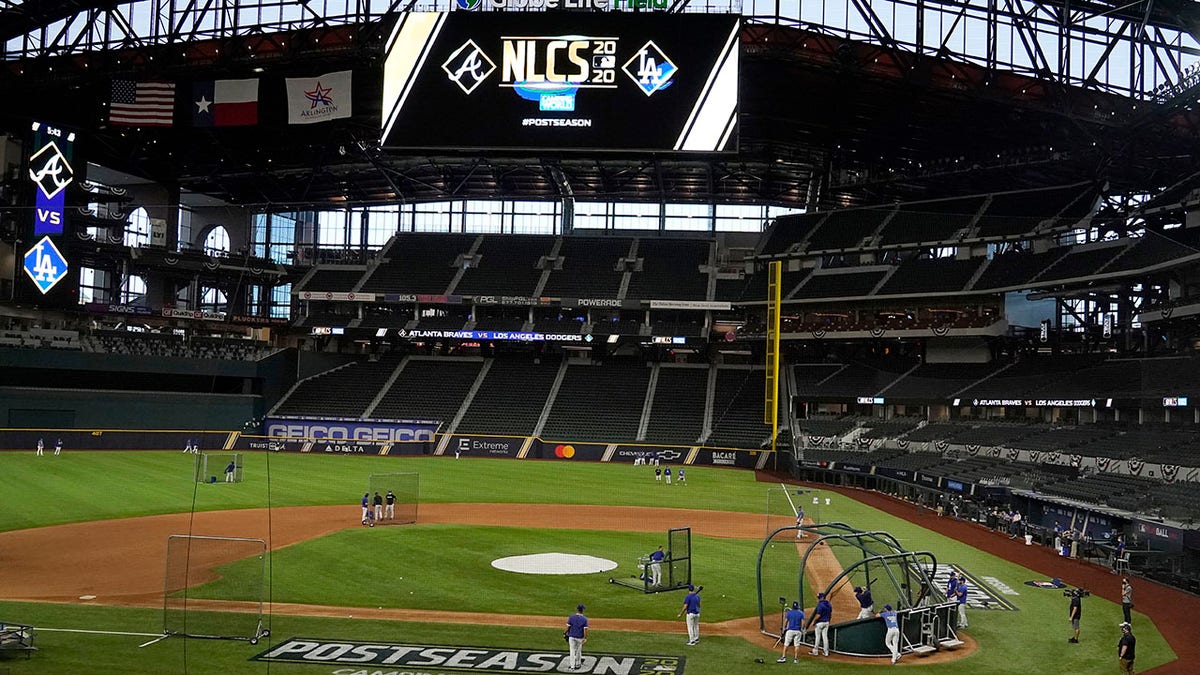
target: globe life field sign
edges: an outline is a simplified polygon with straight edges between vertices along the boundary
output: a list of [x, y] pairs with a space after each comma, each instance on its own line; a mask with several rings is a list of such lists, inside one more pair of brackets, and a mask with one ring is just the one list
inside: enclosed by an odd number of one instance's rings
[[402, 14], [388, 42], [384, 73], [381, 145], [386, 148], [505, 149], [606, 151], [737, 152], [737, 131], [740, 18], [733, 15], [669, 14], [614, 11], [601, 13], [475, 12]]

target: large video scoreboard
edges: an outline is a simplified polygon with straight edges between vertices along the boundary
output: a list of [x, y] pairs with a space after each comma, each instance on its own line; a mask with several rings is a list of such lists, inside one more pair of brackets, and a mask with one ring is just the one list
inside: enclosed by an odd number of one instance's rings
[[738, 99], [739, 17], [730, 15], [622, 13], [452, 12], [403, 14], [388, 42], [384, 81], [381, 145], [388, 148], [511, 149], [608, 151], [736, 152]]

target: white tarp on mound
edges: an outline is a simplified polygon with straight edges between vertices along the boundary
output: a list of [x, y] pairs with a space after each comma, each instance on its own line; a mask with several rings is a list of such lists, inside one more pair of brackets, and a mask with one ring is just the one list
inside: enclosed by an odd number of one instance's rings
[[614, 561], [594, 556], [551, 552], [507, 557], [494, 560], [491, 564], [494, 568], [507, 571], [528, 574], [558, 575], [586, 574], [610, 571], [618, 566]]

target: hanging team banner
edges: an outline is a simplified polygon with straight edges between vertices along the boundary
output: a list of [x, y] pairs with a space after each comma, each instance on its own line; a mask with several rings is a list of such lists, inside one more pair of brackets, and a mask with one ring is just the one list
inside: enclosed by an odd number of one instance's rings
[[383, 86], [381, 146], [393, 148], [503, 148], [606, 151], [736, 152], [737, 128], [740, 18], [734, 15], [656, 14], [637, 12], [443, 12], [401, 14], [387, 45]]
[[29, 178], [35, 191], [34, 236], [62, 234], [65, 222], [65, 205], [67, 189], [75, 179], [74, 161], [76, 134], [36, 120], [32, 125], [32, 151], [29, 162]]
[[340, 71], [311, 77], [286, 78], [287, 104], [287, 124], [313, 124], [338, 119], [350, 118], [352, 114], [352, 71]]

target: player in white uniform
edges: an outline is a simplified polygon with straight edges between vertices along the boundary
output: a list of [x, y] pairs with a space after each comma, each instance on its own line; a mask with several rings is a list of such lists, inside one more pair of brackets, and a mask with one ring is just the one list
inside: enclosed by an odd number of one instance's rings
[[43, 439], [39, 438], [37, 442], [36, 449], [36, 456], [44, 456], [44, 443]]

